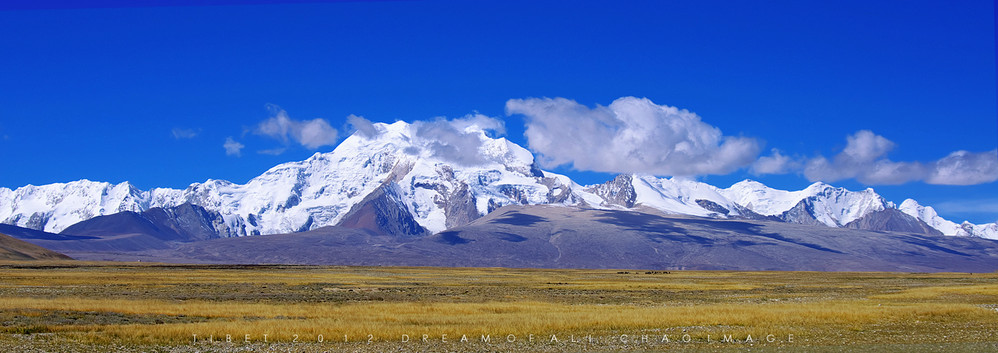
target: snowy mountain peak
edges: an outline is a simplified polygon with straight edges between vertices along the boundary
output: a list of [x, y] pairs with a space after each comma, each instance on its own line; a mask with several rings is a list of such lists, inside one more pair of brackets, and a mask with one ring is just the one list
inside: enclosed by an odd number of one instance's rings
[[[750, 180], [745, 180], [734, 184], [730, 188], [718, 190], [721, 194], [730, 200], [751, 210], [759, 214], [769, 216], [777, 216], [792, 208], [799, 202], [806, 197], [814, 194], [814, 192], [808, 192], [800, 191], [796, 192], [774, 189], [767, 186], [759, 182]], [[820, 189], [816, 183], [808, 187], [805, 191], [813, 188]]]
[[966, 222], [961, 226], [955, 223], [944, 219], [938, 215], [934, 208], [920, 205], [917, 201], [909, 198], [903, 201], [898, 208], [901, 212], [921, 220], [930, 226], [946, 235], [950, 235], [965, 236], [975, 234], [974, 229], [975, 225], [966, 226], [970, 223]]
[[909, 198], [903, 201], [899, 207], [899, 209], [903, 210], [907, 208], [916, 208], [921, 206], [916, 200]]
[[637, 193], [637, 203], [669, 213], [692, 215], [706, 217], [716, 217], [733, 216], [739, 214], [733, 202], [719, 193], [719, 189], [711, 185], [685, 178], [658, 178], [648, 175], [635, 175], [635, 189]]
[[585, 191], [601, 198], [601, 202], [594, 204], [604, 207], [623, 208], [646, 207], [670, 214], [679, 214], [706, 217], [717, 217], [740, 216], [742, 208], [720, 194], [719, 189], [713, 186], [686, 178], [659, 178], [651, 175], [635, 174], [622, 174], [603, 184], [589, 187]]
[[768, 187], [764, 184], [758, 181], [750, 179], [745, 179], [743, 180], [738, 182], [732, 185], [732, 187], [749, 188], [764, 188]]
[[[855, 192], [820, 182], [816, 182], [799, 191], [789, 191], [774, 189], [755, 181], [745, 180], [719, 192], [732, 201], [762, 215], [788, 217], [785, 213], [796, 208], [794, 217], [807, 216], [822, 224], [835, 227], [843, 226], [870, 213], [882, 210], [891, 205], [872, 189]], [[802, 223], [809, 223], [802, 220], [796, 220]]]
[[56, 232], [78, 222], [98, 216], [127, 211], [141, 211], [148, 206], [148, 195], [142, 192], [129, 182], [114, 184], [103, 182], [96, 182], [85, 179], [66, 183], [57, 183], [39, 186], [29, 185], [14, 190], [4, 189], [0, 194], [4, 199], [0, 200], [0, 219], [3, 223], [52, 232]]
[[888, 202], [871, 189], [855, 192], [840, 188], [826, 186], [818, 194], [806, 198], [812, 203], [815, 217], [819, 222], [831, 226], [843, 226], [873, 212], [884, 210], [889, 207]]
[[812, 194], [821, 192], [827, 189], [835, 189], [835, 187], [826, 183], [818, 181], [813, 183], [804, 189], [804, 191], [807, 191]]
[[584, 199], [575, 192], [580, 188], [565, 177], [554, 174], [547, 175], [537, 168], [529, 151], [503, 138], [490, 138], [479, 125], [441, 120], [433, 122], [373, 124], [373, 133], [356, 133], [348, 137], [334, 151], [315, 154], [305, 160], [277, 165], [244, 185], [211, 181], [193, 185], [182, 192], [183, 197], [172, 199], [160, 198], [171, 205], [187, 201], [221, 213], [230, 227], [248, 235], [292, 232], [339, 224], [346, 214], [385, 184], [393, 202], [405, 206], [419, 225], [433, 232], [438, 232], [462, 221], [470, 221], [506, 204], [525, 204], [554, 203], [577, 204]]

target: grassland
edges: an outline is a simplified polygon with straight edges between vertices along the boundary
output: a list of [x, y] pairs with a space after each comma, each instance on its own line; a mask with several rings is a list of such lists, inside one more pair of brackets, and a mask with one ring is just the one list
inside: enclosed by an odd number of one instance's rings
[[737, 272], [495, 269], [491, 268], [401, 268], [280, 266], [195, 266], [115, 263], [23, 262], [0, 264], [0, 350], [77, 351], [111, 350], [173, 351], [627, 351], [751, 349], [769, 351], [829, 350], [918, 351], [998, 351], [998, 274], [943, 273], [939, 274], [778, 272]]

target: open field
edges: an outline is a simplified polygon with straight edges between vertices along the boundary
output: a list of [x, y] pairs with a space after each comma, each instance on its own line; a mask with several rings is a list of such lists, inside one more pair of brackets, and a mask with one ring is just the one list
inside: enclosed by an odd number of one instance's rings
[[781, 351], [815, 350], [932, 351], [967, 351], [998, 350], [998, 274], [932, 273], [716, 272], [712, 271], [552, 270], [476, 268], [409, 268], [285, 266], [227, 266], [57, 262], [13, 262], [0, 265], [0, 351], [74, 351], [111, 350], [162, 351], [390, 351], [626, 351], [755, 349]]

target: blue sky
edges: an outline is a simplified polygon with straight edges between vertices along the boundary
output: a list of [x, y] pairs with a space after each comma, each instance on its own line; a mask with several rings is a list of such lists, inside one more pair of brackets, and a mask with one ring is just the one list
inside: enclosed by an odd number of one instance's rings
[[[524, 125], [544, 117], [506, 113], [507, 100], [560, 96], [596, 111], [622, 97], [643, 97], [658, 105], [687, 109], [728, 137], [750, 139], [758, 148], [758, 157], [770, 156], [773, 148], [803, 165], [822, 156], [831, 163], [863, 129], [894, 146], [877, 160], [928, 165], [960, 150], [983, 155], [997, 147], [994, 9], [991, 1], [826, 1], [653, 1], [589, 2], [533, 1], [471, 1], [300, 2], [288, 5], [233, 0], [214, 2], [215, 6], [179, 6], [188, 2], [152, 1], [157, 6], [121, 7], [122, 1], [95, 1], [80, 9], [77, 2], [16, 1], [0, 5], [0, 152], [5, 167], [0, 186], [10, 188], [75, 180], [130, 181], [142, 188], [181, 187], [210, 178], [244, 182], [273, 166], [334, 148], [328, 145], [315, 148], [251, 133], [280, 109], [297, 122], [321, 119], [345, 138], [347, 116], [354, 114], [378, 122], [426, 120], [441, 116], [456, 118], [475, 112], [505, 120], [507, 138], [531, 148]], [[954, 221], [992, 222], [998, 219], [998, 183], [993, 181], [962, 185], [937, 185], [918, 179], [893, 186], [876, 179], [840, 175], [831, 183], [855, 190], [870, 187], [896, 203], [911, 196]], [[723, 187], [748, 177], [782, 189], [800, 189], [830, 172], [806, 175], [802, 167], [779, 174], [756, 174], [748, 164], [731, 171], [705, 174], [698, 179]], [[569, 164], [551, 168], [586, 184], [608, 180], [613, 172], [576, 171]], [[240, 156], [228, 155], [223, 145], [229, 137], [243, 145]]]

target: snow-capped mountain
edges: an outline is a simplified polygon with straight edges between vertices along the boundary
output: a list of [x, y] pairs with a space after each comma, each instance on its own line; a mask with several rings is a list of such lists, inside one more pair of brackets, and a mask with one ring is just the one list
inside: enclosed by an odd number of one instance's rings
[[111, 184], [85, 180], [39, 186], [26, 186], [13, 190], [0, 188], [0, 223], [57, 233], [81, 221], [125, 211], [142, 212], [158, 207], [168, 209], [186, 204], [197, 205], [221, 218], [227, 235], [250, 235], [298, 232], [334, 225], [373, 229], [384, 233], [412, 236], [434, 233], [466, 224], [505, 205], [551, 204], [614, 209], [650, 208], [664, 213], [702, 217], [762, 219], [812, 225], [998, 238], [998, 224], [957, 224], [939, 217], [933, 209], [908, 199], [898, 207], [871, 190], [851, 191], [818, 182], [798, 191], [777, 190], [748, 179], [724, 189], [685, 178], [659, 178], [647, 175], [626, 174], [600, 185], [582, 187], [567, 177], [538, 169], [531, 152], [503, 138], [493, 138], [475, 123], [435, 122], [375, 124], [368, 131], [351, 135], [330, 153], [317, 153], [305, 160], [280, 164], [242, 185], [217, 179], [193, 184], [183, 190], [158, 188], [142, 192], [129, 183]]
[[29, 185], [13, 190], [0, 187], [0, 219], [2, 223], [51, 232], [57, 232], [71, 225], [97, 216], [127, 211], [139, 212], [148, 208], [148, 192], [142, 192], [129, 183], [114, 184], [84, 180], [65, 183], [58, 183], [40, 186]]
[[870, 188], [856, 192], [817, 182], [800, 191], [787, 191], [770, 188], [756, 181], [746, 180], [719, 191], [734, 202], [762, 215], [779, 217], [789, 222], [806, 224], [814, 221], [832, 227], [841, 227], [870, 213], [895, 207]]
[[625, 174], [603, 184], [587, 187], [586, 191], [601, 197], [603, 202], [591, 205], [610, 208], [635, 208], [646, 207], [666, 213], [716, 218], [741, 218], [774, 220], [792, 223], [873, 230], [889, 230], [919, 233], [985, 237], [998, 239], [998, 224], [975, 225], [968, 223], [959, 225], [941, 218], [930, 208], [913, 208], [918, 204], [909, 199], [899, 207], [885, 199], [870, 188], [860, 191], [852, 191], [818, 182], [798, 191], [789, 191], [774, 189], [755, 181], [747, 180], [737, 183], [726, 189], [722, 189], [703, 183], [683, 178], [657, 178], [652, 176]]
[[764, 218], [802, 224], [819, 224], [834, 227], [841, 227], [874, 212], [893, 207], [892, 203], [885, 200], [871, 189], [855, 192], [821, 183], [816, 183], [801, 191], [788, 191], [773, 189], [758, 182], [748, 180], [737, 183], [725, 190], [704, 183], [682, 178], [660, 178], [644, 175], [620, 175], [610, 182], [585, 189], [605, 199], [601, 206], [626, 208], [647, 207], [666, 213], [719, 218], [727, 217]]
[[127, 183], [115, 185], [88, 181], [23, 187], [16, 190], [0, 189], [0, 222], [57, 233], [82, 220], [123, 211], [141, 212], [153, 207], [174, 207], [187, 202], [221, 214], [229, 228], [242, 235], [289, 233], [338, 224], [348, 212], [379, 188], [390, 187], [394, 198], [426, 231], [437, 232], [461, 223], [466, 223], [504, 205], [513, 204], [582, 204], [597, 197], [576, 192], [582, 188], [565, 176], [544, 172], [537, 168], [529, 151], [503, 138], [489, 138], [483, 129], [473, 125], [450, 131], [464, 145], [478, 148], [464, 155], [437, 140], [421, 137], [419, 125], [397, 122], [393, 124], [374, 124], [377, 133], [370, 136], [358, 133], [347, 138], [331, 153], [317, 153], [304, 161], [285, 163], [274, 167], [243, 185], [217, 180], [196, 183], [184, 190], [167, 189], [139, 190]]
[[602, 198], [601, 202], [593, 205], [602, 207], [615, 208], [622, 208], [647, 207], [669, 214], [675, 214], [717, 218], [722, 217], [736, 217], [757, 218], [754, 213], [736, 204], [721, 194], [722, 190], [709, 184], [682, 178], [659, 178], [649, 175], [623, 174], [603, 184], [587, 187], [585, 191], [596, 195]]
[[977, 225], [966, 222], [958, 224], [940, 217], [931, 206], [923, 206], [913, 199], [906, 199], [898, 208], [903, 212], [911, 216], [922, 220], [932, 227], [947, 235], [966, 236], [974, 236], [992, 239], [998, 239], [998, 223], [993, 223]]
[[973, 234], [963, 229], [960, 225], [942, 218], [936, 212], [931, 206], [923, 206], [913, 199], [905, 199], [897, 209], [911, 216], [922, 220], [932, 227], [940, 231], [944, 234], [951, 235], [965, 236]]
[[[474, 125], [458, 132], [478, 146], [468, 159], [443, 153], [437, 142], [420, 137], [417, 126], [403, 122], [391, 124], [375, 124], [378, 133], [371, 137], [355, 134], [346, 139], [333, 152], [316, 154], [304, 161], [281, 164], [242, 185], [216, 181], [191, 186], [182, 200], [218, 211], [233, 218], [231, 226], [246, 230], [246, 234], [267, 234], [300, 231], [338, 224], [348, 212], [381, 187], [388, 188], [392, 199], [423, 227], [431, 232], [442, 231], [470, 212], [480, 216], [506, 204], [577, 204], [582, 201], [571, 192], [579, 187], [563, 176], [542, 172], [533, 164], [533, 156], [526, 150], [502, 138], [492, 139]], [[470, 205], [463, 210], [455, 205]]]

